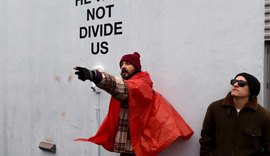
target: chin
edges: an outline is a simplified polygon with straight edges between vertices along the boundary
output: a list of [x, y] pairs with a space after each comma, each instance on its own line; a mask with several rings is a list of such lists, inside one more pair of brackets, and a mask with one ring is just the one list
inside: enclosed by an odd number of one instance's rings
[[124, 80], [125, 78], [125, 80], [129, 78], [129, 75], [121, 75]]
[[123, 76], [122, 74], [122, 78], [126, 80], [127, 80], [133, 76], [133, 75], [128, 74], [124, 74]]
[[232, 92], [231, 93], [232, 98], [233, 97], [237, 97], [237, 94], [236, 94]]

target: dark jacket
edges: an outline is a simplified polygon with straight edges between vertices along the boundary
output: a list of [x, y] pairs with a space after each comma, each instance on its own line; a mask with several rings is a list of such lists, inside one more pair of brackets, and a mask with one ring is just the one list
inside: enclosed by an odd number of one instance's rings
[[206, 113], [201, 132], [200, 145], [201, 143], [200, 154], [202, 156], [270, 156], [270, 113], [265, 109], [257, 103], [257, 98], [249, 101], [242, 110], [238, 113], [234, 105], [232, 96], [229, 93], [226, 98], [213, 102], [208, 108]]

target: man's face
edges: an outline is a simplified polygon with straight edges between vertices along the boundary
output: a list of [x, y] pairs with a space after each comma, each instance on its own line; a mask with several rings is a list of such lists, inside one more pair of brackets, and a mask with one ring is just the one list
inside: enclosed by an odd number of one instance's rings
[[[250, 93], [249, 91], [249, 87], [246, 80], [243, 76], [239, 76], [234, 79], [237, 80], [233, 82], [235, 83], [230, 85], [232, 85], [231, 91], [231, 95], [234, 97], [250, 98], [249, 97]], [[241, 85], [239, 81], [242, 81], [242, 83], [246, 82], [246, 84], [245, 85]]]
[[135, 68], [131, 63], [126, 61], [122, 61], [120, 65], [120, 67], [121, 73], [120, 73], [123, 79], [128, 79], [133, 76], [135, 72]]

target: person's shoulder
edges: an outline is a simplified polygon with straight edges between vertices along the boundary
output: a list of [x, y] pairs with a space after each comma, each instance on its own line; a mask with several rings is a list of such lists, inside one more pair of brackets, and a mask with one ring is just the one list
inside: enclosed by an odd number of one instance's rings
[[270, 112], [265, 108], [259, 104], [258, 105], [258, 111], [264, 116], [270, 120]]
[[210, 105], [221, 105], [223, 103], [224, 99], [223, 97], [222, 99], [218, 99], [218, 100], [212, 102]]
[[213, 101], [213, 102], [209, 104], [208, 109], [214, 109], [218, 107], [221, 107], [224, 101], [224, 98], [220, 99], [217, 99], [219, 100]]

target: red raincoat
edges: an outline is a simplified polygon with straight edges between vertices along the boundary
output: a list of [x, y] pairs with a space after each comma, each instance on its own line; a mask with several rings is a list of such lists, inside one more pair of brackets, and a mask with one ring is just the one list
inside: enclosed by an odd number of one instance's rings
[[[140, 72], [128, 80], [124, 80], [128, 86], [129, 122], [130, 132], [132, 143], [133, 149], [136, 155], [137, 156], [155, 156], [178, 138], [182, 138], [187, 139], [191, 137], [193, 133], [193, 131], [165, 98], [157, 92], [152, 89], [152, 82], [148, 73], [146, 72]], [[118, 123], [118, 117], [121, 103], [112, 97], [111, 99], [108, 113], [101, 125], [95, 136], [91, 137], [88, 139], [76, 139], [76, 141], [89, 141], [103, 146], [107, 151], [113, 151], [115, 139]]]

